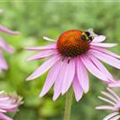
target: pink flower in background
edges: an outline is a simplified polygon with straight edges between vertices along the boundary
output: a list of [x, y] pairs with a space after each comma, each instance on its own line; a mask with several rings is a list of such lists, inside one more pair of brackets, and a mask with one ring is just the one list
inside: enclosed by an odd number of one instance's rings
[[5, 94], [2, 90], [0, 93], [0, 120], [13, 120], [13, 119], [5, 115], [5, 113], [10, 112], [17, 112], [18, 111], [18, 107], [22, 104], [22, 98], [16, 95], [9, 95]]
[[91, 30], [85, 31], [87, 32], [76, 30], [71, 30], [64, 33], [59, 37], [57, 41], [54, 40], [46, 37], [43, 38], [49, 41], [54, 42], [53, 44], [41, 47], [34, 47], [26, 48], [27, 50], [34, 51], [38, 51], [39, 53], [28, 58], [28, 60], [40, 60], [44, 58], [48, 58], [34, 73], [27, 78], [27, 80], [32, 80], [40, 76], [50, 69], [50, 70], [46, 79], [44, 86], [40, 95], [40, 97], [44, 96], [50, 89], [54, 84], [54, 93], [53, 100], [56, 100], [62, 93], [62, 95], [66, 93], [71, 86], [72, 86], [74, 91], [76, 100], [79, 101], [84, 93], [87, 93], [89, 90], [89, 79], [88, 75], [87, 70], [93, 75], [103, 81], [107, 83], [108, 83], [112, 82], [113, 77], [101, 62], [102, 61], [116, 68], [120, 69], [120, 56], [119, 56], [112, 52], [106, 49], [117, 45], [118, 44], [110, 43], [100, 43], [104, 41], [105, 41], [106, 37], [102, 35], [97, 35]]
[[103, 120], [116, 120], [120, 119], [120, 97], [118, 97], [118, 96], [114, 91], [109, 88], [107, 88], [108, 92], [104, 92], [104, 91], [101, 92], [106, 98], [99, 96], [99, 99], [105, 102], [106, 103], [108, 104], [106, 105], [104, 105], [96, 107], [97, 110], [108, 110], [113, 112], [111, 113], [104, 118]]
[[[10, 53], [13, 53], [14, 51], [14, 49], [4, 41], [4, 40], [0, 35], [0, 73], [3, 69], [4, 70], [8, 69], [8, 66], [5, 59], [4, 58], [2, 54], [2, 50], [4, 50]], [[1, 32], [11, 35], [16, 35], [20, 33], [16, 32], [15, 32], [8, 29], [1, 25], [0, 26], [0, 32]], [[0, 13], [4, 11], [0, 9]]]

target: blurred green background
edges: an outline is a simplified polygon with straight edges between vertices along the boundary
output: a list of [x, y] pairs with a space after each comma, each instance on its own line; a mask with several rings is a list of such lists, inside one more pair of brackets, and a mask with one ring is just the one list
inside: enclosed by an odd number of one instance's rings
[[[29, 52], [22, 49], [26, 46], [40, 46], [45, 45], [50, 43], [45, 41], [42, 38], [42, 36], [47, 36], [54, 39], [58, 38], [60, 34], [67, 30], [74, 29], [86, 30], [90, 28], [94, 28], [94, 31], [99, 34], [103, 34], [107, 36], [106, 42], [111, 42], [120, 43], [120, 3], [116, 2], [69, 2], [55, 2], [45, 1], [37, 2], [31, 1], [33, 2], [8, 1], [6, 2], [0, 1], [0, 8], [4, 9], [4, 13], [0, 15], [0, 24], [1, 24], [13, 30], [16, 30], [22, 33], [18, 36], [11, 36], [1, 33], [0, 33], [9, 44], [13, 45], [15, 49], [15, 53], [11, 55], [5, 52], [4, 51], [4, 56], [5, 56], [10, 67], [9, 71], [5, 71], [0, 74], [0, 90], [4, 90], [9, 93], [15, 92], [24, 97], [24, 105], [20, 106], [20, 111], [14, 116], [15, 120], [61, 120], [63, 115], [64, 108], [65, 96], [60, 97], [57, 101], [53, 102], [52, 99], [52, 90], [43, 98], [38, 97], [44, 83], [47, 73], [37, 79], [32, 81], [26, 82], [26, 78], [43, 62], [41, 61], [37, 61], [27, 62], [27, 57], [33, 54], [33, 52]], [[105, 90], [105, 85], [100, 81], [96, 78], [90, 75], [90, 90], [88, 94], [84, 95], [81, 101], [77, 103], [73, 98], [73, 102], [71, 120], [101, 120], [108, 112], [97, 111], [94, 109], [96, 105], [101, 104], [97, 97], [100, 93], [100, 90]], [[112, 67], [107, 67], [113, 74], [116, 78], [120, 78], [120, 72]], [[110, 49], [119, 54], [120, 46]]]

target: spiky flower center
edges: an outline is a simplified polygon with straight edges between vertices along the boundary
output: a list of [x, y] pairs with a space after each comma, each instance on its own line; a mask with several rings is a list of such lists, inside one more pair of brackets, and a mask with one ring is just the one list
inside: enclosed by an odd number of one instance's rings
[[57, 48], [60, 54], [66, 57], [75, 57], [82, 54], [86, 53], [88, 51], [90, 46], [89, 41], [90, 43], [89, 35], [83, 31], [75, 30], [70, 30], [68, 31], [63, 33], [59, 38], [57, 42]]

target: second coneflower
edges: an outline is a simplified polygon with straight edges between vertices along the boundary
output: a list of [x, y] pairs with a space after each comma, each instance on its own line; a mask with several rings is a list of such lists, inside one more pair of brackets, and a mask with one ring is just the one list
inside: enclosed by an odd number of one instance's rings
[[[10, 53], [13, 53], [14, 51], [13, 47], [7, 44], [4, 39], [0, 36], [0, 73], [3, 69], [4, 70], [8, 69], [8, 66], [6, 61], [2, 54], [2, 50], [4, 50]], [[1, 32], [11, 35], [18, 35], [19, 33], [20, 32], [14, 31], [13, 31], [1, 25], [0, 26], [0, 32]], [[4, 10], [0, 9], [0, 13], [4, 12], [2, 11]]]
[[106, 49], [106, 48], [116, 46], [116, 44], [112, 43], [102, 43], [106, 38], [105, 36], [96, 34], [91, 30], [84, 31], [76, 30], [70, 30], [66, 32], [65, 32], [61, 35], [60, 36], [57, 41], [45, 37], [43, 38], [49, 41], [54, 42], [53, 44], [41, 47], [34, 47], [26, 48], [27, 50], [34, 51], [38, 51], [39, 53], [27, 59], [30, 60], [39, 60], [47, 57], [48, 58], [32, 75], [27, 78], [27, 80], [31, 80], [37, 78], [50, 69], [40, 96], [41, 97], [45, 95], [54, 84], [54, 93], [53, 100], [56, 100], [62, 93], [62, 95], [67, 92], [70, 87], [72, 86], [74, 91], [76, 100], [79, 101], [84, 93], [87, 93], [89, 89], [89, 80], [87, 70], [96, 77], [105, 82], [109, 83], [113, 79], [111, 74], [109, 72], [100, 61], [100, 60], [116, 68], [120, 69], [120, 56], [119, 56], [114, 53], [107, 50]]

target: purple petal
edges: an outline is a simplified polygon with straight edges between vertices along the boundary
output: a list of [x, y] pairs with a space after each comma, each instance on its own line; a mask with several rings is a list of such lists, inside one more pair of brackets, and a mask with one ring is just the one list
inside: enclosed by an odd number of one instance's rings
[[83, 92], [83, 90], [79, 83], [78, 78], [75, 76], [73, 83], [73, 88], [75, 95], [76, 101], [78, 101], [82, 98]]
[[93, 42], [97, 43], [105, 41], [106, 37], [107, 36], [100, 35], [98, 36], [97, 36], [93, 39], [92, 43]]
[[56, 40], [49, 38], [45, 36], [43, 36], [43, 39], [51, 42], [58, 42]]
[[55, 79], [54, 90], [53, 100], [55, 101], [60, 95], [62, 91], [63, 80], [64, 80], [66, 69], [67, 64], [68, 64], [66, 60], [62, 61], [64, 62], [61, 61], [60, 68], [58, 68], [62, 70], [60, 71], [58, 76], [56, 80]]
[[102, 91], [101, 92], [101, 93], [110, 99], [117, 103], [118, 101], [114, 96], [106, 92]]
[[116, 104], [108, 99], [104, 98], [100, 96], [98, 98], [103, 101], [110, 104], [114, 105]]
[[83, 63], [90, 73], [92, 74], [101, 80], [106, 81], [108, 81], [108, 78], [104, 75], [106, 74], [104, 74], [97, 68], [95, 64], [93, 64], [93, 63], [88, 57], [84, 56], [82, 56], [81, 59]]
[[114, 84], [114, 82], [109, 84], [109, 87], [116, 88], [116, 87], [120, 87], [120, 81], [116, 81]]
[[104, 106], [106, 105], [102, 106], [99, 106], [95, 108], [98, 110], [113, 110], [113, 107], [111, 106], [106, 106], [108, 105]]
[[116, 115], [116, 116], [110, 119], [111, 120], [119, 120], [120, 119], [120, 115]]
[[114, 91], [109, 88], [107, 88], [107, 89], [119, 102], [120, 98]]
[[108, 78], [110, 78], [111, 81], [113, 79], [113, 77], [110, 72], [106, 69], [102, 63], [92, 55], [89, 54], [89, 56], [93, 63], [97, 66], [100, 71], [106, 74]]
[[11, 31], [11, 30], [1, 25], [0, 26], [0, 31], [1, 31], [8, 34], [13, 35], [18, 35], [20, 33], [16, 31]]
[[92, 46], [102, 47], [105, 48], [103, 47], [107, 48], [117, 46], [119, 44], [113, 43], [91, 43]]
[[40, 92], [40, 97], [44, 96], [49, 90], [52, 86], [57, 78], [58, 74], [60, 71], [60, 66], [61, 62], [57, 61], [59, 62], [55, 63], [55, 64], [49, 72], [47, 77], [43, 88], [41, 94]]
[[65, 76], [63, 80], [62, 91], [62, 95], [67, 92], [67, 91], [71, 85], [75, 74], [75, 64], [74, 59], [71, 59], [70, 61], [66, 66]]
[[52, 57], [43, 63], [34, 73], [27, 78], [27, 80], [32, 80], [42, 75], [43, 74], [53, 66], [58, 59], [58, 56], [54, 56]]
[[7, 70], [8, 69], [8, 65], [7, 65], [6, 61], [2, 55], [2, 53], [0, 53], [0, 69], [3, 69]]
[[116, 58], [120, 59], [120, 55], [118, 55], [110, 51], [103, 48], [98, 47], [94, 46], [91, 46], [91, 49], [93, 49], [104, 53]]
[[50, 44], [52, 45], [48, 45], [41, 47], [26, 47], [25, 49], [27, 50], [34, 51], [47, 50], [51, 50], [56, 49], [56, 44]]
[[7, 116], [2, 113], [0, 113], [0, 119], [5, 120], [14, 120], [12, 119], [11, 118]]
[[108, 64], [116, 68], [120, 69], [120, 60], [119, 60], [114, 57], [110, 56], [106, 54], [95, 50], [91, 50], [91, 54], [94, 55], [94, 56], [102, 61], [103, 61]]
[[47, 51], [43, 51], [32, 56], [27, 59], [29, 60], [38, 60], [52, 55], [56, 53], [55, 51], [51, 50], [45, 50]]
[[109, 120], [113, 117], [119, 114], [118, 112], [114, 112], [106, 116], [103, 120]]
[[89, 80], [87, 72], [85, 67], [80, 58], [77, 58], [77, 62], [76, 60], [77, 64], [77, 74], [79, 82], [81, 86], [85, 93], [87, 93], [89, 90]]
[[12, 47], [5, 43], [5, 42], [1, 36], [0, 37], [0, 47], [4, 49], [6, 51], [10, 53], [13, 53], [14, 51], [13, 47]]

